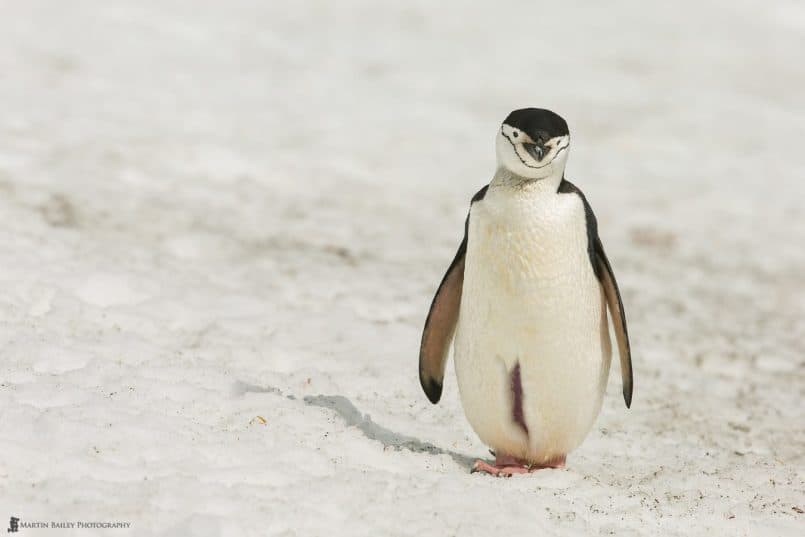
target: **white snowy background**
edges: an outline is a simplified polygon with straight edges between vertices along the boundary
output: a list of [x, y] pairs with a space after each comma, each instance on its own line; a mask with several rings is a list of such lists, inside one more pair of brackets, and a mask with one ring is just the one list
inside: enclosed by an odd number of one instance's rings
[[[483, 8], [460, 2], [109, 0], [79, 1], [1, 0], [0, 19], [0, 532], [12, 515], [24, 521], [130, 521], [131, 530], [21, 530], [20, 535], [664, 535], [805, 535], [805, 104], [805, 5], [800, 1], [600, 2], [491, 2]], [[419, 336], [431, 297], [460, 239], [470, 196], [493, 174], [495, 129], [511, 108], [550, 107], [568, 119], [574, 141], [566, 176], [587, 192], [623, 291], [633, 346], [636, 388], [632, 410], [624, 408], [617, 365], [599, 422], [565, 468], [503, 480], [468, 473], [472, 458], [489, 456], [463, 416], [450, 363], [443, 402], [432, 407], [417, 384]]]

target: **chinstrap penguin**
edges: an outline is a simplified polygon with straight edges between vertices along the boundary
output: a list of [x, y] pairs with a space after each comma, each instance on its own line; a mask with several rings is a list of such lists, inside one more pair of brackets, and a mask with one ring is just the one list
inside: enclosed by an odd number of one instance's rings
[[493, 179], [473, 197], [465, 224], [464, 237], [434, 297], [422, 335], [419, 362], [420, 383], [431, 402], [439, 402], [449, 348], [453, 341], [455, 369], [461, 400], [468, 421], [484, 443], [495, 451], [495, 465], [478, 460], [472, 469], [496, 475], [509, 475], [565, 465], [566, 455], [582, 442], [599, 414], [609, 372], [611, 355], [607, 307], [613, 324], [620, 357], [625, 406], [630, 407], [633, 387], [630, 347], [623, 306], [615, 278], [598, 234], [596, 218], [582, 191], [563, 177], [570, 141], [566, 120], [549, 110], [530, 108], [513, 111], [504, 121], [496, 137], [497, 169]]

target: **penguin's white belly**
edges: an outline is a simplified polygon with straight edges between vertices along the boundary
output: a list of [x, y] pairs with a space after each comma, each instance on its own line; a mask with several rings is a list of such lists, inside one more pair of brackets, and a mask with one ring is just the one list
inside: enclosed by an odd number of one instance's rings
[[[470, 218], [461, 305], [455, 340], [455, 366], [462, 403], [468, 420], [481, 439], [497, 451], [539, 463], [564, 455], [581, 443], [599, 413], [607, 379], [611, 354], [604, 298], [587, 253], [588, 242], [583, 204], [577, 195], [553, 194], [530, 196], [527, 191], [489, 190], [485, 199], [473, 205]], [[513, 371], [519, 363], [522, 418], [515, 420]]]

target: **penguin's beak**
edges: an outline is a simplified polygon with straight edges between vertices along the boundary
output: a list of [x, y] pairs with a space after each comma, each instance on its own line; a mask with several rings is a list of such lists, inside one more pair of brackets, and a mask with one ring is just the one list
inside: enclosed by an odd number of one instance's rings
[[536, 144], [532, 143], [522, 143], [523, 148], [537, 161], [541, 161], [545, 153], [544, 148]]

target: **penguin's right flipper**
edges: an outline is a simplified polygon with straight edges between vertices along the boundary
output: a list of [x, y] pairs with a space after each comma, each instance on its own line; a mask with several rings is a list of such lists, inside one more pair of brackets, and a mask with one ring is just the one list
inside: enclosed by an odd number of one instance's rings
[[461, 243], [454, 259], [447, 271], [433, 299], [422, 335], [419, 360], [419, 371], [420, 383], [428, 398], [434, 404], [439, 401], [442, 391], [444, 373], [450, 346], [453, 339], [459, 312], [463, 282], [466, 247], [466, 236]]
[[[419, 374], [421, 386], [430, 401], [435, 404], [441, 398], [446, 363], [458, 319], [460, 307], [464, 275], [464, 269], [468, 238], [468, 227], [470, 215], [467, 215], [464, 237], [453, 260], [444, 276], [432, 301], [422, 334], [419, 359]], [[483, 199], [489, 185], [482, 188], [472, 199], [471, 204]]]

